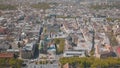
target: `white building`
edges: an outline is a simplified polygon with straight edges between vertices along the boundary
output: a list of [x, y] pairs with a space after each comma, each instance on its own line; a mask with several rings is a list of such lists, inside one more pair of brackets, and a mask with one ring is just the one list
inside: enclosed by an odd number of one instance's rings
[[98, 22], [102, 22], [106, 19], [104, 18], [91, 18], [91, 21]]
[[63, 55], [65, 57], [71, 57], [76, 56], [81, 57], [85, 57], [85, 51], [80, 50], [82, 51], [77, 50], [79, 51], [75, 50], [70, 50], [72, 51], [65, 51]]

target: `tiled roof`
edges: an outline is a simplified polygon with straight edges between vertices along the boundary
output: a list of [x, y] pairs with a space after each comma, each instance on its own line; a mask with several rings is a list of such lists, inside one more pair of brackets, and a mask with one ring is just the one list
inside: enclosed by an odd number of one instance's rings
[[14, 54], [12, 53], [0, 53], [0, 58], [13, 58], [14, 56]]

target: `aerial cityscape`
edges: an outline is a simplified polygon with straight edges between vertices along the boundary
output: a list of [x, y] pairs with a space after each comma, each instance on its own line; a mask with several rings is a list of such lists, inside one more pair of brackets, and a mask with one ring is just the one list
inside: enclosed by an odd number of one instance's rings
[[120, 68], [120, 0], [0, 0], [0, 68]]

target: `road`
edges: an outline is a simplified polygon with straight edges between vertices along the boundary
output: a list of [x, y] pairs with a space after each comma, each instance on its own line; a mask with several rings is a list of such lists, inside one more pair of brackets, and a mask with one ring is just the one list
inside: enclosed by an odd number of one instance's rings
[[59, 68], [59, 65], [57, 64], [38, 64], [40, 65], [33, 64], [29, 64], [27, 68]]

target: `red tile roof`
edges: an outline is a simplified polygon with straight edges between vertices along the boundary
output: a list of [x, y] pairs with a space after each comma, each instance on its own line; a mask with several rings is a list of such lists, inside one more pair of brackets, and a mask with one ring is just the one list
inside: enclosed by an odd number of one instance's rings
[[4, 28], [0, 28], [0, 33], [4, 33], [5, 31], [5, 29]]
[[118, 54], [120, 54], [120, 47], [118, 47], [117, 50]]
[[0, 58], [13, 58], [14, 56], [14, 54], [12, 53], [0, 53]]

